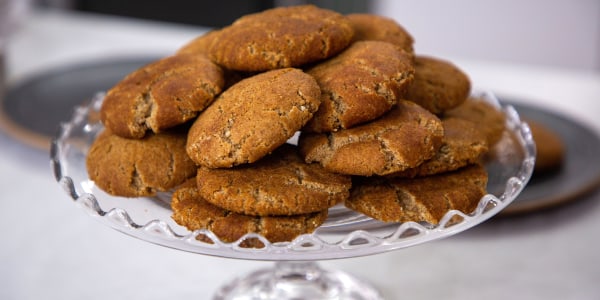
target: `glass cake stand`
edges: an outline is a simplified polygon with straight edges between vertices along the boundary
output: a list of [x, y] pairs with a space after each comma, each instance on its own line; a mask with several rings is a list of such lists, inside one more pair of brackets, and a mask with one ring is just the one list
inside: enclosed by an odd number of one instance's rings
[[[171, 220], [170, 193], [163, 193], [155, 197], [143, 197], [133, 201], [109, 195], [97, 188], [87, 175], [85, 160], [89, 147], [102, 127], [98, 117], [104, 94], [99, 93], [88, 103], [76, 108], [70, 121], [62, 125], [51, 146], [51, 165], [56, 179], [72, 200], [91, 216], [102, 223], [128, 235], [156, 244], [185, 251], [207, 255], [240, 259], [274, 261], [274, 267], [263, 269], [234, 280], [218, 289], [214, 299], [382, 299], [380, 293], [369, 285], [343, 272], [320, 269], [317, 261], [322, 260], [365, 256], [399, 249], [451, 236], [481, 223], [493, 216], [512, 202], [523, 189], [531, 176], [535, 160], [535, 146], [528, 126], [520, 120], [518, 114], [512, 106], [500, 104], [493, 94], [486, 92], [479, 92], [474, 95], [495, 106], [506, 115], [506, 129], [502, 139], [489, 153], [485, 165], [489, 174], [488, 185], [488, 194], [481, 198], [475, 211], [467, 214], [454, 210], [448, 211], [438, 225], [414, 222], [396, 223], [382, 223], [341, 206], [331, 207], [327, 221], [313, 233], [302, 235], [290, 242], [280, 243], [271, 243], [258, 234], [248, 234], [233, 243], [224, 243], [208, 230], [189, 231]], [[242, 242], [248, 238], [259, 239], [265, 245], [261, 248], [244, 248]]]

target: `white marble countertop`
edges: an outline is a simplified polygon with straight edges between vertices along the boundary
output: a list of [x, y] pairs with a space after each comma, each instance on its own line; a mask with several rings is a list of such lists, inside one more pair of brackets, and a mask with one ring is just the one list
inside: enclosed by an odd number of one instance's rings
[[[47, 152], [27, 147], [0, 131], [0, 232], [3, 238], [0, 250], [0, 299], [209, 299], [216, 289], [236, 276], [245, 274], [260, 267], [270, 266], [271, 262], [247, 261], [198, 255], [158, 246], [121, 234], [93, 220], [76, 206], [56, 183], [50, 170]], [[446, 239], [378, 255], [320, 262], [324, 268], [346, 271], [375, 285], [387, 299], [596, 299], [600, 296], [600, 237], [600, 190], [561, 208], [513, 218], [494, 218], [475, 228]], [[169, 53], [204, 30], [200, 28], [90, 16], [37, 11], [31, 15], [12, 38], [7, 51], [9, 85], [35, 72], [77, 62], [115, 55], [142, 53], [161, 54]], [[600, 74], [530, 66], [513, 65], [453, 58], [471, 77], [476, 86], [525, 103], [537, 104], [561, 111], [600, 132]]]

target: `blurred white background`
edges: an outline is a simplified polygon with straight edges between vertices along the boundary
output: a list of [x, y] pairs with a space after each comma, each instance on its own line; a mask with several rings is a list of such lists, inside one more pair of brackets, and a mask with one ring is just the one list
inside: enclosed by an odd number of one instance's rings
[[[225, 24], [239, 15], [256, 10], [261, 10], [273, 5], [293, 5], [311, 3], [343, 13], [362, 12], [368, 11], [393, 18], [406, 28], [416, 39], [416, 50], [421, 53], [448, 57], [574, 69], [578, 71], [589, 71], [600, 72], [600, 0], [506, 0], [502, 1], [488, 0], [425, 0], [270, 0], [249, 1], [245, 0], [224, 0], [208, 3], [171, 0], [166, 10], [163, 0], [133, 0], [120, 2], [96, 0], [32, 0], [36, 3], [57, 8], [71, 8], [133, 16], [177, 20], [185, 23], [209, 26]], [[218, 22], [213, 18], [220, 18], [224, 22]]]
[[600, 0], [506, 0], [502, 1], [486, 0], [456, 0], [452, 1], [436, 0], [421, 1], [415, 0], [376, 0], [371, 2], [371, 12], [393, 18], [406, 28], [415, 38], [415, 48], [418, 53], [435, 55], [444, 57], [477, 59], [518, 64], [527, 64], [592, 71], [600, 71]]

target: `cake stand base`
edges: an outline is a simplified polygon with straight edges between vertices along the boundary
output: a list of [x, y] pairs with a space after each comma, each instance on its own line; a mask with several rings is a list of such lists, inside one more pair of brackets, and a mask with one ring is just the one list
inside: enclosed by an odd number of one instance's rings
[[379, 300], [383, 299], [379, 292], [369, 284], [355, 278], [341, 271], [328, 271], [321, 268], [314, 262], [293, 262], [284, 261], [275, 263], [273, 268], [262, 269], [251, 273], [243, 277], [236, 279], [222, 287], [214, 296], [214, 300], [265, 300], [270, 299], [284, 300], [323, 299], [340, 300], [344, 299], [359, 300]]

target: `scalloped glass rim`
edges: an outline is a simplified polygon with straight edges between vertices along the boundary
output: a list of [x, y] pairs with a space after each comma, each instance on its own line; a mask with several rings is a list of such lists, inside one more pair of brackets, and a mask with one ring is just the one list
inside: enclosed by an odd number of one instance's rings
[[[89, 146], [102, 127], [97, 117], [104, 94], [99, 92], [89, 103], [76, 108], [71, 121], [62, 125], [51, 145], [51, 164], [56, 180], [73, 200], [90, 215], [102, 223], [126, 234], [155, 244], [190, 252], [223, 257], [258, 260], [317, 260], [343, 258], [374, 254], [407, 247], [450, 236], [477, 225], [493, 216], [512, 202], [522, 190], [531, 176], [535, 160], [535, 147], [529, 127], [521, 121], [518, 114], [512, 106], [502, 106], [491, 92], [477, 92], [472, 95], [484, 100], [503, 111], [507, 117], [503, 146], [495, 150], [501, 154], [486, 163], [494, 189], [481, 199], [476, 210], [469, 214], [454, 210], [448, 211], [439, 224], [433, 225], [413, 222], [397, 223], [383, 223], [338, 206], [330, 209], [330, 218], [312, 234], [301, 235], [291, 242], [271, 243], [258, 234], [248, 234], [233, 243], [223, 243], [211, 231], [203, 230], [191, 232], [178, 225], [170, 218], [169, 193], [153, 198], [141, 198], [129, 199], [111, 196], [100, 191], [87, 176], [85, 165], [85, 156]], [[247, 238], [258, 238], [265, 244], [264, 248], [246, 248], [239, 246]], [[198, 235], [205, 235], [212, 243], [197, 240]]]

